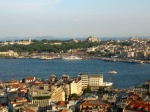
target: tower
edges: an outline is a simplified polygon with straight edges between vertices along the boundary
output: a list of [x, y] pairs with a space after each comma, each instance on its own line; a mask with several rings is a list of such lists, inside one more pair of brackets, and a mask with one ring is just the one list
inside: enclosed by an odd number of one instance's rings
[[31, 38], [29, 36], [28, 41], [30, 44], [31, 42]]

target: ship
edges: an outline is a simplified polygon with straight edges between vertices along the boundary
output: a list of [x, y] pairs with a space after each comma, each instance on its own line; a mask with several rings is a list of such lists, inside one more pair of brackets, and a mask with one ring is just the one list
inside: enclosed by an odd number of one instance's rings
[[113, 58], [102, 58], [103, 61], [107, 61], [114, 62], [117, 60]]
[[117, 72], [115, 71], [108, 71], [109, 74], [117, 74]]
[[46, 56], [42, 56], [38, 58], [41, 60], [50, 60], [55, 58], [47, 56]]
[[103, 86], [112, 86], [114, 84], [111, 82], [103, 82]]
[[62, 57], [63, 60], [81, 60], [82, 58], [75, 56], [69, 56], [65, 57]]

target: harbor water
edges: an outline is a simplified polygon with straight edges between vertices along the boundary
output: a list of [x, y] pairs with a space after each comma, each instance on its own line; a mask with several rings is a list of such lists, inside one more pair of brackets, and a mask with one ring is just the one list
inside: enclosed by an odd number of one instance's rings
[[[81, 73], [94, 74], [103, 74], [105, 83], [106, 82], [111, 80], [114, 84], [114, 87], [119, 88], [126, 88], [139, 84], [148, 80], [150, 80], [150, 64], [141, 64], [118, 62], [110, 62], [99, 60], [82, 60], [68, 61], [59, 59], [49, 60], [29, 59], [0, 59], [0, 79], [1, 81], [5, 81], [13, 79], [17, 79], [20, 80], [28, 76], [34, 76], [37, 78], [41, 78], [45, 80], [49, 78], [49, 76], [53, 74], [57, 76], [59, 78], [63, 75], [61, 74], [66, 74], [70, 76], [70, 77], [74, 77]], [[117, 74], [109, 74], [108, 71], [109, 71], [112, 70], [117, 71]]]

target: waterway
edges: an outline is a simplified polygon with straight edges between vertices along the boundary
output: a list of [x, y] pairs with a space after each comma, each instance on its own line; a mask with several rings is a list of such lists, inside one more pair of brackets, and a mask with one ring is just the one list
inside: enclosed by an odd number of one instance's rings
[[[28, 76], [34, 76], [37, 78], [48, 79], [50, 75], [54, 74], [55, 75], [59, 78], [63, 75], [61, 74], [66, 74], [70, 76], [70, 77], [74, 77], [81, 73], [94, 74], [103, 74], [105, 82], [110, 80], [114, 82], [114, 87], [119, 88], [126, 88], [139, 84], [148, 80], [150, 80], [150, 64], [136, 64], [120, 62], [108, 62], [100, 60], [83, 60], [71, 61], [67, 61], [59, 59], [51, 60], [28, 59], [27, 59], [0, 59], [0, 80], [5, 81], [13, 79], [17, 79], [20, 80]], [[117, 74], [108, 74], [108, 70], [109, 72], [110, 70], [114, 70], [118, 72]]]

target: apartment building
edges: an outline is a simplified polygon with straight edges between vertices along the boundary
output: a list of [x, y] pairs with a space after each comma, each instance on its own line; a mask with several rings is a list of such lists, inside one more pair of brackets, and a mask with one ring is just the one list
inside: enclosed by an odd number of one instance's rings
[[93, 75], [81, 74], [82, 85], [82, 89], [86, 88], [88, 84], [91, 88], [91, 91], [97, 91], [101, 85], [102, 87], [103, 85], [103, 75], [97, 74], [99, 75], [95, 74], [97, 75]]
[[70, 84], [70, 92], [71, 94], [75, 93], [79, 95], [83, 94], [82, 93], [82, 80], [77, 81], [79, 80], [75, 81], [72, 81]]
[[58, 87], [54, 85], [53, 84], [52, 88], [51, 92], [52, 90], [51, 99], [53, 101], [65, 101], [65, 92], [63, 87], [61, 86]]
[[85, 74], [81, 74], [82, 85], [82, 89], [86, 88], [89, 83], [89, 75]]
[[103, 85], [103, 75], [89, 75], [89, 86], [91, 87], [91, 91], [97, 91], [101, 85], [102, 87]]

